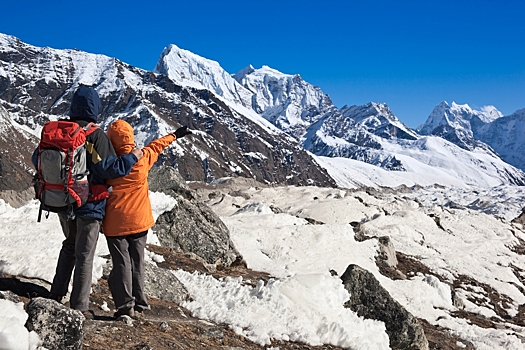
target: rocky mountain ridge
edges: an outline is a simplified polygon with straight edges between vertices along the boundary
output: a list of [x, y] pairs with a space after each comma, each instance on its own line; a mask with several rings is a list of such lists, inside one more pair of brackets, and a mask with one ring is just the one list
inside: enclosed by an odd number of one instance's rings
[[[249, 109], [276, 127], [295, 138], [307, 150], [318, 156], [351, 158], [394, 171], [410, 171], [411, 160], [406, 158], [414, 148], [421, 153], [415, 160], [434, 167], [438, 163], [431, 160], [436, 156], [420, 146], [427, 135], [440, 137], [451, 143], [444, 148], [459, 147], [474, 154], [457, 149], [453, 153], [461, 154], [462, 159], [470, 158], [471, 170], [501, 179], [502, 183], [523, 184], [525, 179], [523, 172], [505, 164], [491, 147], [474, 137], [469, 124], [483, 124], [502, 117], [501, 113], [491, 106], [485, 108], [481, 111], [472, 111], [468, 106], [440, 104], [430, 116], [426, 127], [421, 127], [421, 133], [411, 129], [400, 121], [384, 103], [371, 102], [362, 106], [345, 106], [340, 109], [334, 106], [330, 98], [319, 88], [304, 81], [300, 75], [285, 74], [266, 66], [257, 69], [250, 65], [231, 76], [217, 63], [172, 45], [164, 51], [155, 71], [166, 75], [183, 85], [203, 87], [211, 91], [233, 106]], [[439, 154], [436, 158], [442, 158], [444, 154]]]
[[192, 136], [174, 143], [161, 157], [160, 164], [176, 165], [186, 180], [198, 180], [213, 181], [214, 177], [235, 176], [245, 176], [272, 183], [335, 185], [332, 179], [294, 139], [270, 125], [247, 118], [210, 91], [179, 85], [167, 76], [146, 71], [128, 65], [114, 58], [72, 50], [56, 50], [28, 45], [13, 37], [1, 34], [0, 39], [0, 103], [8, 112], [11, 118], [21, 129], [30, 130], [37, 137], [45, 121], [67, 116], [70, 100], [78, 84], [94, 85], [101, 96], [102, 106], [99, 122], [104, 129], [116, 118], [125, 119], [135, 128], [137, 144], [145, 145], [152, 140], [166, 134], [181, 125], [186, 125], [195, 132]]
[[[102, 97], [103, 105], [100, 123], [105, 128], [118, 117], [129, 121], [135, 128], [139, 146], [184, 124], [195, 130], [194, 136], [174, 144], [162, 155], [160, 163], [177, 166], [186, 179], [212, 181], [215, 177], [244, 176], [270, 183], [332, 185], [336, 183], [308, 152], [317, 156], [349, 158], [378, 166], [390, 171], [410, 172], [416, 169], [436, 167], [469, 184], [486, 186], [488, 181], [475, 179], [470, 173], [479, 173], [484, 178], [493, 178], [492, 183], [525, 185], [525, 173], [500, 159], [508, 148], [516, 147], [516, 143], [500, 143], [497, 151], [477, 138], [489, 139], [491, 135], [510, 128], [496, 127], [492, 129], [480, 126], [505, 120], [495, 108], [487, 108], [481, 112], [470, 113], [468, 106], [442, 104], [436, 108], [421, 132], [429, 132], [428, 136], [419, 134], [402, 123], [385, 104], [372, 102], [362, 106], [348, 106], [338, 109], [321, 89], [306, 82], [298, 75], [285, 74], [266, 66], [259, 69], [249, 66], [231, 76], [217, 63], [171, 45], [164, 50], [154, 71], [150, 72], [133, 67], [114, 58], [71, 50], [57, 50], [30, 46], [13, 37], [0, 35], [0, 102], [17, 124], [38, 135], [40, 126], [48, 120], [66, 116], [71, 96], [76, 86], [81, 83], [95, 85]], [[450, 168], [461, 168], [449, 162], [462, 163], [466, 160], [469, 168], [458, 173], [450, 172]], [[447, 141], [438, 147], [427, 147], [438, 143], [425, 140], [433, 135]], [[434, 160], [447, 158], [447, 162]], [[502, 134], [501, 140], [509, 140]]]
[[525, 110], [521, 109], [510, 115], [504, 116], [494, 106], [486, 106], [479, 110], [472, 109], [468, 104], [460, 105], [453, 102], [450, 105], [444, 101], [435, 107], [425, 123], [418, 128], [418, 132], [424, 135], [435, 135], [446, 139], [462, 148], [467, 150], [482, 149], [495, 154], [506, 162], [522, 170], [525, 170], [525, 161], [522, 156], [525, 149], [525, 143], [521, 136], [525, 130]]

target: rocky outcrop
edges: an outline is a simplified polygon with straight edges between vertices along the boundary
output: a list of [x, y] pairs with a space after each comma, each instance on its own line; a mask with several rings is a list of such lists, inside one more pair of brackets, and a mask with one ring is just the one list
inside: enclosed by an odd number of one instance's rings
[[43, 342], [43, 346], [48, 349], [62, 349], [66, 350], [81, 349], [84, 332], [84, 327], [85, 319], [81, 312], [66, 307], [56, 301], [39, 297], [32, 300], [27, 306], [28, 319], [26, 323], [26, 328], [30, 331], [35, 331]]
[[20, 302], [20, 297], [11, 291], [7, 290], [8, 291], [0, 291], [0, 299], [7, 300], [16, 303]]
[[149, 296], [179, 304], [182, 302], [190, 299], [189, 293], [182, 283], [167, 269], [157, 267], [151, 264], [147, 263], [145, 265], [145, 274], [144, 285], [145, 293]]
[[192, 253], [203, 259], [206, 263], [224, 267], [230, 266], [233, 262], [242, 260], [242, 256], [237, 250], [230, 238], [229, 230], [216, 214], [205, 204], [196, 199], [193, 193], [186, 185], [179, 173], [173, 167], [160, 167], [151, 170], [148, 178], [150, 191], [159, 191], [176, 198], [177, 203], [173, 209], [159, 216], [153, 229], [162, 245], [184, 253]]
[[390, 339], [390, 345], [392, 349], [414, 349], [428, 350], [429, 346], [422, 327], [418, 320], [404, 308], [404, 307], [391, 297], [387, 290], [382, 287], [377, 279], [368, 271], [356, 265], [350, 265], [341, 278], [345, 287], [350, 294], [350, 300], [345, 303], [345, 307], [349, 308], [360, 316], [381, 321], [385, 323], [387, 333]]
[[510, 221], [513, 223], [517, 223], [523, 225], [525, 225], [525, 208], [523, 208], [522, 211], [519, 216], [518, 216]]
[[390, 267], [395, 268], [398, 263], [396, 256], [396, 252], [392, 241], [389, 236], [383, 236], [378, 238], [379, 247], [378, 254], [378, 258], [381, 262]]
[[[32, 178], [34, 173], [34, 169], [31, 160], [31, 156], [38, 143], [38, 139], [33, 135], [17, 126], [17, 123], [12, 120], [11, 116], [4, 107], [0, 106], [0, 198], [4, 199], [4, 191], [22, 191], [32, 187]], [[5, 198], [10, 198], [7, 194]], [[9, 204], [11, 202], [6, 199]]]

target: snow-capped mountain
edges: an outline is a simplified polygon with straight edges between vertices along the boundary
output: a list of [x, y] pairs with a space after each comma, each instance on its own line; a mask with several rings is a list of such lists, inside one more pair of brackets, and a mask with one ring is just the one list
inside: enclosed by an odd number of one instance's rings
[[425, 123], [418, 128], [420, 134], [440, 136], [465, 149], [472, 150], [476, 148], [484, 149], [487, 153], [494, 152], [506, 162], [520, 169], [525, 171], [525, 160], [523, 156], [525, 149], [525, 143], [522, 136], [525, 129], [525, 109], [520, 110], [508, 116], [504, 116], [494, 106], [486, 106], [479, 110], [475, 110], [466, 105], [460, 105], [453, 103], [449, 106], [447, 102], [441, 102], [433, 111]]
[[252, 111], [248, 116], [239, 111], [238, 105], [224, 103], [225, 99], [212, 91], [183, 85], [162, 74], [157, 74], [133, 67], [114, 58], [73, 50], [58, 50], [27, 45], [14, 37], [0, 34], [0, 103], [8, 112], [18, 127], [30, 129], [35, 136], [39, 136], [41, 126], [48, 120], [67, 116], [72, 95], [79, 84], [94, 85], [102, 99], [102, 109], [99, 121], [104, 128], [117, 118], [125, 119], [135, 128], [138, 145], [144, 145], [182, 125], [186, 125], [194, 131], [193, 135], [174, 143], [162, 156], [161, 162], [177, 165], [182, 175], [188, 180], [211, 180], [215, 177], [242, 176], [254, 178], [267, 183], [273, 183], [334, 185], [333, 180], [295, 140], [276, 128]]
[[37, 136], [44, 122], [67, 115], [71, 97], [78, 84], [95, 85], [104, 103], [99, 123], [105, 128], [118, 117], [127, 120], [135, 127], [138, 144], [145, 144], [181, 125], [187, 125], [196, 132], [192, 137], [175, 143], [162, 158], [161, 162], [177, 165], [187, 180], [211, 180], [215, 177], [246, 176], [270, 183], [334, 185], [334, 181], [312, 156], [341, 157], [362, 161], [389, 170], [409, 172], [422, 171], [434, 174], [442, 172], [463, 184], [493, 185], [498, 184], [525, 184], [525, 174], [505, 163], [484, 143], [474, 139], [472, 130], [501, 115], [495, 108], [471, 112], [465, 106], [441, 104], [441, 120], [437, 108], [427, 125], [460, 125], [475, 146], [459, 148], [448, 142], [423, 138], [400, 121], [385, 104], [369, 103], [363, 106], [346, 106], [338, 110], [320, 88], [306, 82], [298, 75], [285, 74], [265, 66], [259, 69], [249, 66], [232, 76], [222, 69], [219, 64], [172, 45], [164, 50], [154, 72], [149, 72], [126, 64], [115, 58], [72, 50], [59, 50], [29, 46], [10, 36], [0, 34], [0, 104], [5, 107], [17, 127], [25, 127]]
[[418, 134], [400, 121], [392, 112], [386, 104], [370, 102], [362, 106], [345, 106], [340, 110], [343, 116], [351, 118], [359, 125], [363, 126], [368, 131], [373, 134], [386, 139], [400, 139], [415, 140], [419, 138]]
[[443, 125], [448, 125], [459, 128], [471, 129], [470, 122], [477, 117], [482, 123], [488, 123], [502, 117], [502, 113], [493, 106], [485, 106], [480, 110], [474, 110], [467, 104], [459, 105], [454, 102], [450, 105], [445, 101], [443, 101], [436, 106], [428, 118], [427, 121], [418, 128], [419, 133], [426, 135], [431, 134], [433, 130]]
[[525, 170], [525, 137], [525, 109], [521, 109], [512, 114], [478, 126], [474, 130], [474, 137], [484, 142], [489, 145], [498, 153], [500, 157], [508, 163], [520, 169]]
[[183, 86], [194, 87], [200, 89], [206, 89], [227, 100], [241, 105], [250, 108], [251, 104], [251, 93], [242, 88], [231, 75], [222, 68], [218, 62], [204, 58], [186, 50], [181, 49], [175, 45], [172, 44], [163, 50], [161, 56], [154, 69], [154, 73], [166, 75], [175, 82]]
[[425, 123], [418, 127], [418, 132], [423, 135], [430, 135], [439, 136], [465, 149], [470, 150], [477, 148], [481, 148], [489, 151], [485, 144], [482, 143], [474, 137], [473, 131], [482, 124], [489, 123], [503, 116], [494, 106], [485, 106], [480, 111], [472, 109], [468, 104], [460, 105], [453, 102], [450, 106], [445, 100], [435, 107]]
[[314, 86], [304, 81], [299, 74], [291, 75], [282, 73], [267, 66], [255, 70], [251, 65], [234, 74], [235, 80], [252, 93], [252, 109], [258, 113], [267, 120], [289, 134], [300, 140], [304, 136], [306, 129], [322, 117], [326, 112], [332, 112], [336, 109], [328, 95], [324, 94], [319, 87]]
[[[303, 80], [300, 75], [285, 74], [267, 66], [257, 69], [250, 65], [231, 76], [217, 63], [172, 45], [163, 52], [155, 71], [166, 75], [182, 85], [205, 88], [215, 93], [234, 109], [242, 111], [255, 121], [254, 113], [301, 142], [304, 148], [317, 156], [342, 157], [365, 162], [388, 170], [405, 171], [423, 166], [450, 174], [451, 169], [462, 169], [468, 173], [454, 172], [461, 183], [476, 183], [474, 174], [480, 174], [477, 178], [480, 184], [495, 183], [486, 179], [495, 176], [502, 183], [525, 184], [525, 175], [501, 161], [491, 148], [484, 143], [474, 138], [471, 125], [483, 124], [501, 117], [501, 113], [493, 107], [486, 107], [480, 111], [475, 111], [466, 105], [458, 105], [454, 103], [450, 106], [445, 102], [437, 106], [422, 132], [439, 136], [465, 149], [455, 149], [454, 145], [446, 143], [440, 147], [433, 147], [432, 151], [426, 147], [427, 141], [413, 142], [422, 138], [419, 134], [401, 122], [385, 104], [371, 102], [362, 106], [345, 106], [339, 110], [333, 104], [330, 98], [319, 88]], [[452, 163], [457, 159], [461, 159], [457, 165], [435, 159], [450, 159], [449, 149], [454, 149]], [[247, 112], [243, 107], [251, 107]], [[435, 156], [429, 152], [438, 152]]]
[[8, 112], [0, 105], [0, 191], [7, 190], [26, 190], [31, 184], [33, 169], [31, 162], [31, 155], [37, 144], [37, 138], [29, 132], [19, 127], [11, 119]]

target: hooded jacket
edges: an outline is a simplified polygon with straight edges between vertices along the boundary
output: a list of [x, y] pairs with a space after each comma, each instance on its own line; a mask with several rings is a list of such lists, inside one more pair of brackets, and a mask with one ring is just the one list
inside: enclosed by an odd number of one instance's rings
[[[149, 196], [148, 175], [149, 171], [157, 160], [160, 153], [177, 138], [172, 133], [153, 141], [142, 149], [143, 156], [132, 168], [130, 173], [126, 176], [112, 180], [106, 182], [113, 187], [106, 205], [106, 215], [103, 221], [103, 231], [106, 236], [112, 237], [129, 235], [146, 231], [154, 225], [154, 220]], [[118, 156], [126, 154], [132, 151], [134, 147], [134, 133], [132, 127], [126, 122], [122, 120], [117, 120], [110, 125], [107, 134]]]
[[[87, 216], [102, 220], [105, 214], [106, 199], [109, 195], [105, 180], [121, 177], [128, 174], [131, 170], [133, 165], [137, 162], [137, 157], [130, 153], [117, 158], [115, 151], [109, 139], [102, 129], [97, 127], [86, 139], [87, 161], [87, 167], [90, 173], [88, 177], [90, 185], [90, 196], [85, 204], [73, 211], [76, 216]], [[96, 122], [100, 108], [100, 100], [96, 90], [91, 87], [85, 86], [81, 86], [76, 91], [73, 97], [70, 109], [70, 120], [77, 122], [80, 126], [85, 127], [91, 122]], [[32, 156], [32, 161], [36, 169], [38, 169], [38, 146]]]

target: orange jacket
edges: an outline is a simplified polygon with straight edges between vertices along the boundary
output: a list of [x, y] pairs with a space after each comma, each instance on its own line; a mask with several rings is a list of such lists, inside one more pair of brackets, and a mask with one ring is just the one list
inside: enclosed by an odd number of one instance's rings
[[[107, 184], [112, 186], [112, 191], [106, 205], [106, 213], [103, 222], [103, 231], [106, 236], [124, 236], [145, 231], [152, 227], [154, 223], [149, 195], [149, 189], [147, 179], [149, 170], [157, 160], [160, 153], [177, 138], [172, 133], [153, 141], [142, 149], [144, 155], [132, 168], [130, 173], [126, 176], [111, 180], [107, 180]], [[126, 121], [118, 120], [111, 124], [107, 134], [113, 145], [118, 156], [129, 153], [134, 149], [134, 133], [132, 128]]]

